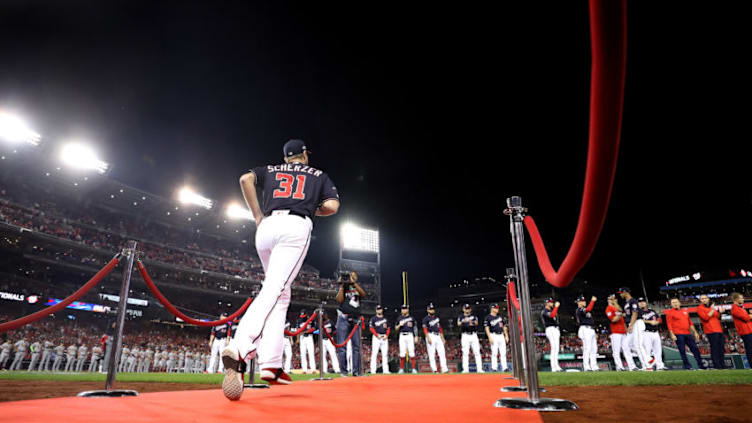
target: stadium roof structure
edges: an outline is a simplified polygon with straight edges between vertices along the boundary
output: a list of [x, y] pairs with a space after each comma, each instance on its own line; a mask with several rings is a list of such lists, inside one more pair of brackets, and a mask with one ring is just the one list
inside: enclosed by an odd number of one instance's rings
[[714, 281], [700, 282], [684, 284], [679, 284], [664, 286], [659, 288], [661, 292], [681, 290], [687, 289], [712, 287], [728, 285], [734, 285], [746, 283], [752, 283], [752, 277], [745, 277], [743, 278], [737, 278]]

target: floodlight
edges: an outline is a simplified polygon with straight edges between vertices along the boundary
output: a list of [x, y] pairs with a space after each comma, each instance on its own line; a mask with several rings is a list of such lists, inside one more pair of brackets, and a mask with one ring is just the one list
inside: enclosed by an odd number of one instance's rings
[[203, 207], [207, 209], [211, 209], [213, 205], [213, 201], [196, 193], [189, 187], [183, 187], [178, 193], [178, 198], [181, 203], [186, 204], [190, 204], [197, 205]]
[[17, 144], [26, 143], [34, 145], [38, 145], [42, 136], [30, 129], [26, 123], [19, 117], [4, 112], [0, 112], [0, 140], [2, 140], [12, 144]]
[[379, 235], [378, 231], [361, 228], [351, 223], [345, 223], [341, 229], [341, 239], [343, 250], [354, 250], [378, 253], [379, 251]]
[[245, 207], [243, 207], [237, 203], [231, 203], [226, 210], [226, 214], [229, 218], [236, 219], [241, 219], [255, 221], [254, 217], [250, 210]]
[[101, 174], [105, 173], [109, 167], [108, 163], [100, 160], [94, 150], [90, 147], [84, 144], [78, 143], [70, 143], [63, 146], [60, 156], [61, 161], [67, 165], [74, 168], [88, 170], [94, 170]]

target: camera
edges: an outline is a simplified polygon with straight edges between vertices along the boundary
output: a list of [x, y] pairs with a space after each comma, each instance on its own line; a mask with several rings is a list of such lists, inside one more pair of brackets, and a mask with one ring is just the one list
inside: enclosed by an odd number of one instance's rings
[[340, 282], [343, 283], [349, 283], [350, 281], [350, 271], [344, 270], [342, 270], [338, 272], [338, 277]]

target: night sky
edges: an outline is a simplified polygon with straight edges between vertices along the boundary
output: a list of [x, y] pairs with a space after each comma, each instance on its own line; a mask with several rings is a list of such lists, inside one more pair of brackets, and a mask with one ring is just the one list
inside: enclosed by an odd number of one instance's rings
[[[502, 213], [506, 196], [520, 195], [539, 225], [555, 266], [563, 259], [575, 230], [582, 191], [587, 140], [590, 53], [587, 2], [508, 2], [493, 10], [464, 5], [344, 4], [309, 2], [298, 4], [227, 2], [30, 2], [4, 0], [0, 6], [0, 106], [25, 116], [49, 143], [76, 137], [89, 140], [112, 165], [111, 176], [133, 186], [169, 197], [186, 182], [221, 203], [242, 198], [236, 180], [249, 167], [280, 161], [282, 144], [291, 137], [303, 138], [313, 152], [311, 164], [328, 171], [342, 195], [340, 215], [317, 221], [308, 261], [328, 275], [337, 263], [337, 227], [347, 220], [382, 231], [384, 302], [401, 302], [400, 271], [409, 271], [413, 301], [455, 280], [489, 275], [500, 279], [512, 262], [508, 220]], [[578, 276], [600, 286], [638, 285], [641, 269], [649, 286], [657, 287], [670, 277], [698, 270], [720, 272], [750, 265], [752, 197], [749, 174], [748, 131], [741, 129], [749, 84], [742, 62], [749, 54], [741, 11], [716, 3], [630, 2], [627, 82], [622, 144], [610, 211], [594, 256]], [[532, 279], [542, 279], [529, 247]]]

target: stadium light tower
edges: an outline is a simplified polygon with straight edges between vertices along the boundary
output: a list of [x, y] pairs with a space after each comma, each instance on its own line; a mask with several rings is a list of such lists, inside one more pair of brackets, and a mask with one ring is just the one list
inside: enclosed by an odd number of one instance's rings
[[62, 146], [60, 153], [60, 160], [69, 167], [86, 170], [94, 170], [103, 175], [109, 168], [109, 164], [101, 160], [90, 146], [76, 142], [72, 142]]
[[199, 206], [210, 210], [213, 206], [213, 201], [210, 199], [205, 197], [198, 194], [188, 187], [184, 187], [178, 191], [178, 200], [183, 204], [190, 204]]
[[26, 122], [17, 116], [4, 112], [0, 111], [0, 139], [11, 144], [16, 144], [27, 143], [35, 146], [39, 144], [41, 137], [38, 133], [30, 129]]
[[376, 294], [377, 302], [381, 303], [381, 287], [380, 254], [379, 231], [360, 227], [352, 223], [345, 223], [340, 230], [340, 245], [339, 270], [356, 270], [359, 274], [360, 280], [369, 283], [373, 283]]
[[227, 206], [226, 213], [227, 217], [234, 219], [240, 219], [253, 221], [256, 222], [251, 211], [237, 203], [232, 203]]

